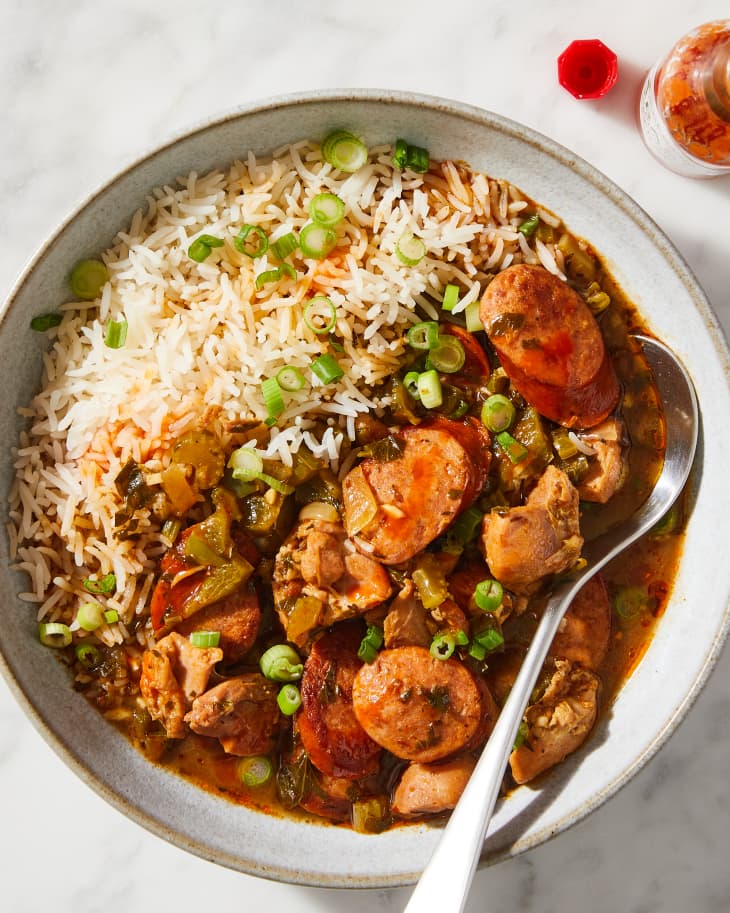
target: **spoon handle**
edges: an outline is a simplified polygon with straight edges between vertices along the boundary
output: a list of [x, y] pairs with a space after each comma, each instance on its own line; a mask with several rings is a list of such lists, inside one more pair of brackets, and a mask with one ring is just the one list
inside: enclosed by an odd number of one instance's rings
[[475, 769], [443, 832], [442, 836], [403, 913], [462, 913], [475, 869], [482, 850], [486, 831], [497, 799], [507, 763], [526, 707], [563, 614], [565, 601], [570, 599], [578, 586], [573, 584], [553, 594], [547, 604], [518, 675]]

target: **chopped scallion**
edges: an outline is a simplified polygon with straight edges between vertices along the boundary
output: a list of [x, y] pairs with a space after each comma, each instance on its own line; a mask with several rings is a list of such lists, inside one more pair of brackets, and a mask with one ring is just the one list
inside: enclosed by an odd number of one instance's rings
[[422, 321], [409, 328], [407, 335], [407, 339], [408, 343], [412, 348], [420, 350], [429, 350], [435, 348], [439, 343], [439, 324], [435, 321]]
[[424, 148], [415, 146], [409, 144], [407, 151], [406, 167], [417, 173], [423, 173], [427, 171], [430, 165], [429, 151]]
[[285, 411], [285, 405], [280, 386], [275, 377], [263, 380], [261, 386], [262, 397], [270, 419], [275, 419]]
[[418, 380], [418, 389], [419, 397], [423, 406], [428, 409], [437, 408], [442, 405], [443, 399], [443, 393], [441, 384], [438, 373], [435, 369], [430, 369], [420, 374]]
[[312, 361], [311, 370], [323, 384], [328, 384], [336, 381], [343, 377], [345, 372], [332, 355], [325, 353]]
[[302, 702], [301, 694], [298, 688], [292, 684], [285, 684], [280, 690], [277, 697], [277, 701], [279, 708], [284, 715], [291, 716], [298, 710]]
[[480, 302], [476, 300], [469, 303], [464, 310], [465, 323], [465, 327], [468, 332], [473, 333], [480, 332], [483, 328], [480, 316]]
[[419, 373], [415, 371], [410, 371], [403, 377], [403, 384], [410, 395], [415, 399], [419, 399], [418, 382]]
[[430, 654], [435, 658], [441, 660], [446, 660], [452, 656], [456, 647], [456, 638], [451, 632], [438, 634], [434, 637], [430, 649]]
[[269, 242], [266, 234], [261, 227], [250, 224], [244, 224], [234, 240], [234, 246], [240, 252], [253, 259], [263, 256], [269, 248]]
[[259, 662], [262, 674], [268, 679], [283, 682], [292, 682], [301, 679], [304, 668], [299, 655], [293, 647], [288, 644], [277, 644], [267, 649], [262, 655]]
[[322, 295], [318, 295], [313, 298], [305, 305], [303, 313], [303, 318], [306, 325], [310, 330], [317, 334], [325, 334], [331, 332], [334, 328], [336, 324], [336, 309], [333, 303], [329, 297]]
[[72, 635], [70, 629], [66, 624], [57, 622], [49, 622], [47, 623], [40, 623], [38, 627], [40, 642], [46, 646], [56, 648], [62, 648], [68, 646], [72, 640]]
[[450, 313], [458, 302], [459, 288], [456, 284], [450, 284], [445, 287], [444, 294], [442, 301], [442, 309]]
[[398, 168], [402, 170], [406, 166], [407, 158], [408, 145], [406, 141], [402, 139], [397, 139], [392, 160], [393, 164]]
[[263, 459], [252, 447], [240, 447], [233, 451], [228, 461], [228, 467], [232, 469], [232, 475], [234, 479], [245, 481], [250, 481], [256, 478], [263, 470]]
[[457, 373], [463, 366], [466, 359], [466, 353], [460, 340], [452, 335], [444, 334], [439, 336], [437, 346], [428, 351], [428, 365], [443, 373]]
[[399, 261], [406, 266], [413, 267], [419, 264], [423, 259], [426, 253], [426, 246], [423, 240], [411, 234], [405, 234], [400, 238], [396, 244], [395, 252]]
[[111, 609], [104, 612], [104, 620], [107, 624], [111, 624], [115, 623], [119, 621], [119, 616], [116, 610]]
[[374, 661], [380, 648], [384, 643], [383, 631], [378, 627], [374, 625], [368, 625], [366, 633], [359, 646], [357, 653], [358, 657], [365, 663], [370, 663]]
[[94, 579], [88, 578], [83, 581], [83, 586], [88, 592], [96, 594], [110, 594], [116, 589], [116, 577], [114, 573], [109, 573], [98, 579]]
[[325, 259], [335, 246], [337, 238], [333, 229], [311, 221], [303, 227], [300, 233], [300, 248], [304, 257], [320, 260]]
[[62, 322], [62, 315], [58, 313], [46, 313], [48, 314], [39, 315], [33, 318], [30, 322], [30, 327], [35, 331], [42, 332], [57, 326]]
[[273, 774], [273, 766], [271, 760], [265, 756], [253, 756], [243, 758], [239, 761], [237, 769], [239, 777], [245, 786], [252, 788], [260, 787], [270, 780]]
[[221, 635], [219, 631], [195, 631], [190, 634], [189, 640], [192, 646], [200, 648], [211, 648], [218, 647]]
[[517, 231], [521, 233], [528, 238], [534, 234], [540, 224], [540, 220], [537, 212], [524, 221], [518, 226]]
[[529, 452], [527, 448], [506, 431], [497, 434], [497, 440], [500, 446], [506, 453], [511, 462], [515, 464], [522, 462], [529, 456]]
[[109, 278], [108, 268], [101, 261], [93, 259], [86, 259], [76, 264], [71, 273], [69, 279], [71, 290], [76, 297], [85, 300], [94, 300], [99, 296]]
[[331, 228], [335, 226], [343, 219], [345, 211], [345, 204], [338, 196], [332, 193], [320, 193], [315, 196], [310, 203], [309, 208], [309, 213], [311, 220], [322, 226]]
[[224, 243], [222, 239], [216, 237], [208, 234], [202, 234], [191, 243], [188, 249], [188, 256], [193, 260], [197, 262], [203, 262], [209, 255], [213, 248], [217, 248], [222, 247]]
[[277, 372], [276, 379], [281, 389], [287, 392], [292, 392], [300, 390], [305, 384], [305, 379], [301, 371], [295, 365], [286, 365]]
[[502, 603], [503, 597], [503, 588], [499, 581], [492, 579], [486, 579], [477, 583], [474, 593], [474, 600], [478, 608], [485, 612], [494, 613], [498, 610]]
[[272, 244], [272, 249], [276, 257], [282, 261], [294, 251], [300, 245], [294, 233], [289, 232]]
[[117, 321], [110, 320], [106, 325], [104, 343], [108, 348], [117, 349], [124, 347], [127, 338], [128, 324], [127, 320]]
[[76, 646], [75, 651], [77, 660], [87, 669], [91, 669], [98, 665], [101, 660], [101, 653], [97, 647], [89, 643], [81, 643]]
[[336, 131], [329, 135], [322, 144], [322, 153], [324, 161], [341, 171], [352, 173], [358, 170], [366, 163], [368, 156], [368, 150], [362, 141], [347, 131]]
[[279, 281], [283, 275], [281, 266], [272, 269], [263, 271], [256, 276], [255, 283], [255, 288], [258, 292], [267, 284]]
[[481, 414], [481, 421], [489, 430], [496, 433], [507, 431], [513, 424], [516, 414], [515, 408], [508, 398], [501, 394], [493, 394], [487, 398], [482, 407]]
[[103, 607], [97, 602], [89, 602], [81, 606], [77, 612], [76, 619], [80, 627], [85, 631], [92, 632], [101, 626], [104, 622], [104, 618]]

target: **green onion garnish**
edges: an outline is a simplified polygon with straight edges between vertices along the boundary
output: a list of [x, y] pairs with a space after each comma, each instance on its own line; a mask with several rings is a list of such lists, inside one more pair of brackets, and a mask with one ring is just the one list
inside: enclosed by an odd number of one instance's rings
[[240, 252], [253, 259], [263, 256], [269, 248], [269, 242], [266, 233], [258, 226], [250, 224], [244, 224], [234, 240], [234, 246]]
[[65, 624], [57, 622], [50, 622], [48, 623], [40, 623], [38, 627], [40, 642], [46, 646], [56, 648], [62, 648], [67, 646], [71, 643], [72, 635], [69, 627]]
[[114, 573], [109, 573], [98, 579], [94, 579], [88, 578], [83, 581], [83, 586], [88, 592], [96, 594], [110, 594], [116, 589], [116, 577]]
[[62, 315], [57, 313], [46, 313], [48, 314], [39, 315], [33, 318], [30, 322], [30, 327], [35, 331], [42, 332], [59, 325], [62, 320]]
[[92, 669], [101, 661], [101, 654], [98, 648], [92, 644], [88, 643], [81, 643], [76, 646], [75, 651], [77, 660], [87, 669]]
[[529, 455], [529, 450], [506, 431], [497, 434], [497, 440], [502, 449], [505, 451], [508, 457], [513, 464], [519, 463], [526, 459]]
[[416, 324], [409, 328], [407, 335], [407, 339], [408, 343], [412, 348], [420, 350], [430, 350], [436, 347], [439, 343], [439, 324], [435, 321], [424, 321]]
[[313, 360], [311, 366], [311, 370], [323, 384], [328, 384], [336, 381], [344, 376], [344, 371], [332, 355], [326, 353]]
[[115, 623], [119, 621], [119, 616], [116, 610], [111, 609], [104, 612], [104, 620], [107, 624], [111, 624]]
[[302, 701], [301, 694], [298, 688], [292, 684], [285, 684], [280, 690], [277, 697], [277, 703], [282, 713], [287, 716], [291, 716], [300, 708]]
[[445, 660], [449, 658], [453, 655], [456, 645], [456, 637], [450, 632], [447, 633], [437, 634], [433, 639], [430, 649], [430, 654], [435, 658], [441, 660]]
[[442, 309], [450, 313], [458, 302], [459, 288], [456, 284], [448, 284], [445, 289], [442, 301]]
[[287, 392], [293, 392], [301, 389], [305, 384], [305, 379], [302, 373], [296, 366], [290, 365], [286, 365], [277, 372], [276, 379], [281, 389]]
[[128, 328], [128, 322], [124, 319], [120, 321], [110, 320], [106, 326], [104, 342], [107, 347], [114, 349], [118, 349], [123, 347], [126, 341]]
[[264, 676], [271, 680], [282, 682], [292, 682], [301, 679], [304, 668], [299, 655], [294, 648], [287, 644], [276, 644], [265, 651], [262, 655], [259, 662], [260, 668]]
[[297, 279], [297, 271], [292, 265], [287, 262], [283, 262], [279, 268], [281, 272], [282, 276], [286, 275], [293, 279]]
[[345, 211], [345, 204], [338, 196], [332, 193], [320, 193], [315, 196], [310, 203], [309, 208], [309, 214], [311, 219], [316, 223], [322, 226], [331, 228], [335, 226], [343, 219]]
[[419, 373], [415, 371], [411, 371], [406, 373], [403, 379], [403, 384], [410, 396], [416, 399], [420, 398], [418, 390], [418, 381]]
[[470, 646], [468, 651], [468, 655], [479, 661], [481, 661], [485, 659], [487, 653], [487, 649], [478, 642], [474, 641]]
[[521, 746], [526, 740], [529, 733], [529, 728], [527, 722], [523, 719], [520, 723], [513, 745], [513, 750], [515, 750]]
[[429, 350], [428, 355], [427, 365], [443, 373], [457, 373], [463, 366], [466, 359], [465, 351], [461, 342], [457, 337], [447, 334], [439, 335], [438, 344], [435, 348]]
[[237, 769], [238, 775], [244, 785], [250, 788], [255, 788], [263, 785], [270, 780], [273, 773], [273, 766], [271, 760], [265, 756], [253, 756], [243, 758], [238, 762]]
[[322, 145], [322, 153], [324, 161], [341, 171], [352, 173], [356, 171], [366, 163], [368, 156], [367, 147], [356, 137], [346, 131], [337, 131], [327, 136]]
[[108, 270], [101, 261], [92, 259], [80, 261], [73, 269], [69, 278], [69, 284], [74, 295], [78, 298], [85, 300], [94, 300], [99, 296], [109, 278]]
[[294, 233], [289, 232], [272, 244], [272, 249], [276, 257], [282, 261], [298, 247], [299, 243]]
[[282, 277], [282, 267], [277, 267], [272, 269], [263, 271], [256, 276], [255, 283], [255, 289], [259, 291], [267, 284], [279, 281]]
[[303, 318], [306, 326], [316, 334], [325, 334], [334, 329], [336, 322], [336, 309], [333, 303], [329, 297], [322, 295], [317, 295], [308, 302], [305, 307], [303, 313]]
[[406, 166], [407, 158], [408, 145], [406, 141], [402, 139], [397, 139], [395, 146], [395, 150], [392, 159], [393, 164], [398, 168], [402, 170]]
[[496, 433], [507, 431], [513, 423], [516, 415], [516, 411], [514, 406], [507, 397], [501, 394], [495, 394], [488, 397], [482, 406], [481, 415], [481, 421], [489, 430]]
[[465, 327], [468, 332], [473, 333], [480, 332], [483, 328], [480, 316], [480, 303], [478, 299], [469, 303], [464, 310], [465, 322]]
[[378, 627], [374, 625], [368, 625], [366, 633], [362, 639], [357, 652], [357, 656], [365, 663], [370, 663], [374, 661], [380, 648], [384, 643], [383, 631]]
[[189, 640], [192, 646], [200, 648], [211, 648], [218, 647], [221, 635], [219, 631], [195, 631], [190, 634]]
[[275, 477], [262, 472], [257, 475], [257, 478], [274, 490], [283, 495], [288, 495], [294, 493], [295, 489], [292, 485], [280, 480]]
[[261, 392], [268, 414], [269, 419], [275, 419], [285, 411], [285, 405], [279, 384], [275, 377], [263, 380], [261, 386]]
[[648, 605], [648, 599], [646, 591], [638, 587], [626, 587], [619, 590], [615, 595], [613, 601], [615, 610], [620, 617], [625, 620], [629, 620], [637, 618], [645, 611]]
[[477, 643], [483, 647], [489, 652], [499, 648], [504, 642], [504, 637], [498, 629], [491, 628], [478, 635], [475, 639]]
[[97, 602], [90, 602], [81, 606], [78, 610], [76, 617], [77, 622], [82, 629], [89, 632], [93, 632], [104, 623], [104, 616], [103, 607]]
[[257, 452], [250, 447], [241, 447], [233, 451], [228, 461], [228, 467], [232, 469], [232, 475], [234, 479], [245, 481], [250, 481], [256, 479], [263, 470], [263, 459]]
[[499, 581], [492, 579], [485, 579], [477, 584], [474, 593], [474, 600], [476, 604], [482, 611], [490, 613], [495, 613], [499, 608], [502, 603], [503, 597], [503, 588]]
[[448, 533], [449, 537], [455, 539], [459, 544], [463, 546], [469, 543], [474, 537], [481, 524], [484, 514], [477, 508], [472, 506], [458, 516], [451, 526]]
[[209, 255], [213, 248], [222, 247], [224, 243], [222, 239], [216, 237], [208, 234], [202, 234], [192, 242], [188, 249], [188, 256], [193, 260], [197, 262], [203, 262]]
[[411, 234], [404, 234], [398, 241], [396, 245], [395, 252], [399, 261], [405, 265], [411, 267], [418, 265], [426, 254], [426, 246], [423, 240]]
[[536, 213], [524, 221], [518, 226], [517, 231], [521, 233], [528, 238], [532, 236], [538, 228], [540, 221], [538, 214]]
[[418, 391], [419, 397], [423, 406], [428, 409], [437, 408], [442, 405], [443, 399], [443, 393], [438, 373], [435, 369], [430, 369], [420, 374], [418, 378]]
[[300, 248], [304, 257], [320, 260], [325, 259], [335, 246], [337, 238], [333, 229], [311, 221], [300, 230]]
[[425, 148], [409, 145], [407, 151], [406, 167], [415, 172], [419, 173], [423, 173], [428, 170], [430, 163], [429, 153]]

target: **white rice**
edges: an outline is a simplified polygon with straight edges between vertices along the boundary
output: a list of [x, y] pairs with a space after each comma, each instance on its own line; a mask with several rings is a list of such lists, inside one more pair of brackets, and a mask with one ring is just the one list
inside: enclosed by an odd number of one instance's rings
[[[172, 442], [186, 431], [212, 422], [225, 439], [230, 424], [267, 417], [259, 385], [285, 365], [296, 365], [309, 380], [300, 391], [286, 394], [286, 410], [259, 452], [288, 466], [302, 444], [343, 472], [352, 462], [340, 452], [344, 441], [354, 439], [356, 416], [388, 403], [378, 386], [397, 370], [407, 328], [425, 316], [437, 317], [445, 286], [455, 281], [463, 291], [455, 315], [480, 297], [492, 273], [514, 262], [537, 262], [561, 276], [562, 258], [554, 245], [526, 238], [517, 230], [530, 203], [513, 186], [444, 161], [424, 176], [392, 168], [390, 147], [371, 148], [368, 163], [355, 174], [343, 175], [322, 161], [319, 144], [303, 141], [277, 151], [271, 159], [259, 160], [251, 154], [224, 173], [191, 174], [153, 192], [103, 257], [111, 277], [96, 303], [69, 301], [45, 357], [42, 389], [20, 413], [29, 420], [15, 453], [16, 476], [10, 497], [10, 539], [14, 566], [28, 573], [30, 588], [19, 597], [37, 606], [38, 619], [74, 621], [78, 607], [89, 599], [82, 580], [114, 572], [118, 588], [113, 597], [92, 597], [119, 613], [120, 623], [103, 626], [96, 635], [106, 643], [122, 642], [135, 615], [144, 615], [158, 559], [168, 545], [155, 518], [140, 510], [139, 535], [134, 541], [115, 538], [114, 516], [123, 507], [113, 480], [130, 458], [154, 473], [166, 467]], [[272, 240], [304, 226], [314, 194], [334, 191], [347, 205], [336, 250], [323, 262], [292, 256], [299, 276], [255, 289], [255, 276], [277, 264], [273, 254], [251, 261], [232, 244], [243, 222], [261, 226]], [[315, 292], [328, 295], [338, 310], [334, 339], [344, 349], [336, 355], [346, 375], [336, 384], [322, 386], [308, 369], [313, 358], [329, 350], [328, 341], [306, 328], [302, 307]], [[406, 231], [424, 240], [426, 255], [416, 267], [403, 266], [395, 254], [396, 243]], [[203, 232], [225, 241], [201, 264], [187, 256], [190, 243]], [[107, 321], [128, 321], [127, 344], [116, 350], [104, 345]], [[558, 228], [560, 220], [539, 209], [542, 220]]]

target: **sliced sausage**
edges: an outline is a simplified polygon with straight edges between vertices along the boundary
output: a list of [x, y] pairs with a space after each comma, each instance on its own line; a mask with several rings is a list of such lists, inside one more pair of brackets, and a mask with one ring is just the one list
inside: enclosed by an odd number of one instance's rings
[[454, 659], [440, 660], [432, 657], [428, 649], [417, 645], [381, 651], [373, 663], [362, 666], [353, 685], [353, 705], [357, 719], [374, 740], [399, 758], [426, 763], [448, 757], [466, 746], [478, 730], [483, 713], [480, 690], [471, 674], [464, 665]]
[[[385, 461], [367, 458], [352, 470], [343, 481], [345, 528], [359, 549], [387, 565], [400, 564], [417, 554], [444, 531], [459, 513], [472, 504], [486, 481], [490, 458], [488, 436], [479, 422], [435, 419], [414, 427], [404, 428], [393, 435], [404, 445], [400, 458]], [[369, 514], [364, 504], [373, 507]]]
[[392, 812], [399, 817], [408, 818], [438, 814], [454, 808], [466, 786], [476, 764], [475, 759], [468, 754], [451, 760], [435, 764], [411, 763], [405, 770], [395, 790], [391, 805]]
[[489, 337], [512, 384], [541, 414], [567, 427], [589, 428], [603, 421], [617, 405], [619, 394], [618, 381], [596, 320], [581, 296], [563, 281], [540, 266], [518, 264], [501, 271], [488, 286], [480, 304], [480, 316]]
[[258, 635], [261, 621], [261, 614], [258, 597], [255, 591], [242, 589], [218, 602], [202, 609], [179, 624], [175, 630], [186, 636], [195, 631], [216, 631], [220, 633], [219, 643], [225, 662], [235, 662], [241, 659], [252, 647]]
[[250, 673], [228, 679], [196, 698], [185, 720], [193, 731], [200, 735], [217, 738], [226, 752], [238, 756], [249, 756], [269, 753], [274, 749], [282, 718], [277, 705], [278, 687], [258, 673]]
[[589, 580], [578, 593], [560, 624], [550, 650], [551, 655], [571, 661], [593, 671], [598, 669], [606, 655], [609, 644], [611, 628], [611, 607], [605, 583], [599, 574]]
[[486, 560], [494, 577], [513, 592], [520, 594], [533, 592], [545, 576], [566, 571], [579, 557], [583, 542], [579, 527], [579, 511], [578, 494], [565, 473], [553, 466], [548, 466], [523, 506], [512, 508], [503, 513], [492, 512], [485, 515], [482, 527], [482, 546]]
[[381, 749], [364, 730], [355, 715], [352, 702], [353, 682], [362, 663], [356, 655], [365, 629], [360, 622], [341, 624], [326, 633], [314, 644], [305, 664], [301, 685], [302, 711], [296, 718], [301, 740], [313, 765], [324, 774], [337, 778], [358, 779], [375, 771], [378, 766]]

